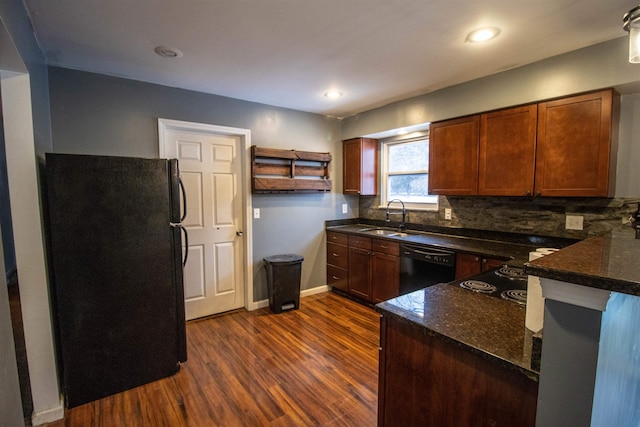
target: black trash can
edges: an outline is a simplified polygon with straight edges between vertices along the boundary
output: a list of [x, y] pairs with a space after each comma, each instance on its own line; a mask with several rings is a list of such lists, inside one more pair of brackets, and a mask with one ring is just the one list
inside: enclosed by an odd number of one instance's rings
[[299, 308], [301, 272], [301, 265], [304, 258], [302, 256], [293, 254], [284, 254], [264, 258], [267, 275], [267, 280], [269, 299], [269, 305], [272, 312], [277, 313], [288, 310]]

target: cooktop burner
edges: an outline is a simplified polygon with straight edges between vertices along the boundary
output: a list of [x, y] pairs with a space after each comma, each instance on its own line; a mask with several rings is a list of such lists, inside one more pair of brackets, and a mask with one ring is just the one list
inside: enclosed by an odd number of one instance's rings
[[497, 289], [496, 286], [490, 284], [482, 281], [474, 280], [466, 280], [460, 283], [461, 287], [475, 292], [484, 293], [492, 293], [498, 290]]
[[522, 267], [506, 265], [504, 265], [495, 269], [486, 271], [474, 276], [457, 281], [451, 283], [462, 288], [515, 303], [523, 305], [526, 304], [527, 292], [527, 277]]
[[514, 280], [520, 280], [527, 281], [527, 276], [522, 268], [506, 265], [504, 265], [495, 270], [495, 274], [499, 276]]
[[527, 297], [527, 290], [519, 290], [510, 290], [502, 291], [500, 295], [502, 299], [514, 302], [521, 305], [526, 305]]

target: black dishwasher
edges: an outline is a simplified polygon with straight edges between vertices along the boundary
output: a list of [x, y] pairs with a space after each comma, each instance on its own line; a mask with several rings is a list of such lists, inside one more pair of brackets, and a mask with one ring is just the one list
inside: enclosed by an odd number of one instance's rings
[[405, 244], [400, 244], [400, 294], [406, 294], [439, 283], [447, 283], [455, 280], [455, 253], [450, 251], [421, 246]]

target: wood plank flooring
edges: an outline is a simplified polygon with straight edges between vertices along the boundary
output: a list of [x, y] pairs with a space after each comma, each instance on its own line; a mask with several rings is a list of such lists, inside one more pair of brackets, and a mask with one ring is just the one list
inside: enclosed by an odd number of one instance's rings
[[101, 426], [375, 426], [377, 421], [377, 387], [379, 332], [379, 316], [375, 311], [332, 293], [324, 293], [301, 299], [300, 309], [273, 315], [267, 308], [251, 312], [241, 311], [187, 323], [188, 360], [174, 376], [65, 411], [65, 419], [48, 425], [48, 427]]

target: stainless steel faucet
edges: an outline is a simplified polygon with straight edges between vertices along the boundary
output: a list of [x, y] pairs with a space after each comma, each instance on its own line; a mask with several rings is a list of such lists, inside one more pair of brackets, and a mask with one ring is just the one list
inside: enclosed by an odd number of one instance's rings
[[[404, 203], [399, 199], [394, 199], [390, 201], [389, 201], [387, 205], [386, 214], [386, 222], [390, 222], [390, 215], [402, 215], [402, 220], [399, 226], [399, 229], [402, 230], [406, 229], [406, 211]], [[390, 212], [389, 207], [393, 202], [398, 202], [402, 204], [402, 211], [400, 212]]]

